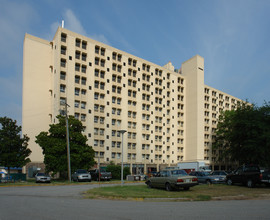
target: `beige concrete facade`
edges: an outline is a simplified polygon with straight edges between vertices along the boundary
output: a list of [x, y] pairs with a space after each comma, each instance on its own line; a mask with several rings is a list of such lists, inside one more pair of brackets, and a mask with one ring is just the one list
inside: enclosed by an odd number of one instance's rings
[[133, 172], [143, 172], [150, 168], [158, 170], [167, 166], [172, 166], [182, 161], [205, 161], [209, 164], [215, 163], [215, 157], [212, 153], [211, 144], [219, 113], [223, 109], [231, 109], [241, 100], [205, 85], [204, 80], [204, 59], [197, 55], [182, 64], [180, 70], [176, 70], [170, 61], [166, 66], [160, 66], [102, 43], [62, 28], [58, 28], [54, 38], [51, 42], [26, 34], [24, 42], [23, 81], [23, 110], [22, 131], [30, 137], [29, 147], [32, 151], [31, 160], [35, 163], [44, 161], [41, 149], [35, 142], [35, 137], [39, 132], [48, 130], [50, 124], [56, 122], [56, 117], [63, 108], [62, 102], [69, 104], [68, 113], [82, 121], [89, 144], [95, 150], [96, 161], [99, 156], [102, 164], [107, 164], [111, 161], [121, 163], [122, 138], [118, 130], [128, 130], [124, 135], [124, 162]]

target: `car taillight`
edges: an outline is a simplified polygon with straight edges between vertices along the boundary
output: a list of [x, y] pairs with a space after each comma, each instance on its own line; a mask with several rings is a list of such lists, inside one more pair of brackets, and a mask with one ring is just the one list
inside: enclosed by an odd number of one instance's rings
[[193, 178], [192, 181], [194, 182], [199, 180], [197, 178]]
[[184, 182], [183, 179], [177, 179], [177, 182]]
[[260, 180], [264, 179], [263, 178], [262, 173], [260, 173]]

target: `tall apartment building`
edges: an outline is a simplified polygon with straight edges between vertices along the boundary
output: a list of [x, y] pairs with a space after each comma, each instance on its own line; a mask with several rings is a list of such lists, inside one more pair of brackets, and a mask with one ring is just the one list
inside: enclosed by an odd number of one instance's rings
[[204, 84], [204, 60], [199, 54], [184, 62], [178, 70], [170, 62], [163, 66], [158, 65], [84, 36], [59, 27], [54, 38], [51, 42], [26, 34], [24, 41], [23, 70], [23, 98], [22, 131], [30, 137], [29, 147], [32, 151], [31, 157], [32, 165], [42, 164], [43, 160], [42, 150], [35, 142], [35, 137], [40, 132], [49, 130], [49, 124], [56, 123], [56, 117], [64, 107], [63, 103], [69, 104], [68, 114], [73, 115], [82, 122], [85, 128], [84, 132], [88, 139], [88, 143], [95, 151], [95, 160], [99, 157], [102, 164], [107, 164], [111, 161], [117, 163], [121, 162], [122, 137], [119, 131], [125, 130], [123, 145], [124, 166], [129, 166], [133, 173], [149, 170], [161, 169], [167, 166], [173, 166], [182, 161], [204, 161], [217, 169], [227, 164], [216, 164], [216, 158], [217, 152], [212, 152], [212, 145], [219, 113], [223, 110], [235, 108], [239, 99], [210, 87]]

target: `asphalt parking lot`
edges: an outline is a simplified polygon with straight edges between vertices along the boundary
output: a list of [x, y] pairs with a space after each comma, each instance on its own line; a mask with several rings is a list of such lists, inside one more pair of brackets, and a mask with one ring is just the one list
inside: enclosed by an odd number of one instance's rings
[[13, 219], [118, 219], [153, 219], [157, 220], [170, 219], [251, 219], [269, 219], [270, 213], [270, 200], [247, 200], [225, 201], [191, 202], [145, 202], [129, 201], [101, 200], [83, 199], [83, 192], [94, 187], [99, 187], [99, 184], [88, 184], [84, 185], [76, 185], [54, 186], [50, 185], [40, 186], [4, 187], [0, 187], [0, 220]]

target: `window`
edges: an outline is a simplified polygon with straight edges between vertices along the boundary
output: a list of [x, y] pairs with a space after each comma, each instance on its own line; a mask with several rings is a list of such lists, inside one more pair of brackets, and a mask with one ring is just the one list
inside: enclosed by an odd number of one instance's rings
[[79, 118], [80, 114], [78, 113], [76, 113], [75, 112], [74, 117], [79, 120]]
[[99, 65], [99, 58], [96, 57], [95, 60], [95, 65]]
[[100, 89], [104, 90], [105, 86], [105, 83], [100, 83]]
[[80, 82], [80, 77], [79, 76], [75, 76], [75, 83], [79, 84]]
[[94, 73], [96, 77], [99, 77], [99, 70], [97, 69], [95, 69], [95, 73]]
[[66, 93], [65, 92], [66, 86], [62, 84], [60, 84], [60, 92]]
[[76, 39], [75, 45], [77, 46], [75, 47], [80, 47], [81, 43], [81, 40], [80, 39]]
[[105, 65], [105, 60], [102, 59], [100, 64], [103, 68]]
[[76, 63], [75, 66], [75, 71], [80, 71], [80, 64]]
[[100, 124], [104, 124], [104, 117], [100, 117]]
[[94, 116], [94, 123], [98, 123], [99, 117], [98, 116]]
[[86, 61], [87, 57], [87, 54], [83, 53], [82, 54], [82, 60], [85, 61]]
[[121, 105], [121, 98], [117, 98], [117, 104], [120, 105]]
[[86, 41], [82, 41], [82, 48], [85, 49], [87, 48], [87, 42]]
[[62, 55], [66, 55], [66, 47], [65, 46], [61, 46], [61, 53]]
[[81, 102], [81, 108], [84, 109], [86, 108], [86, 102]]
[[87, 66], [83, 65], [82, 64], [81, 71], [82, 73], [86, 73], [86, 70]]
[[75, 95], [78, 96], [79, 96], [80, 90], [79, 88], [75, 88]]
[[98, 90], [99, 86], [99, 81], [95, 81], [94, 84], [94, 88], [97, 88]]
[[60, 73], [60, 78], [61, 80], [65, 80], [66, 78], [66, 73], [62, 71]]
[[86, 78], [84, 77], [82, 77], [81, 82], [82, 85], [86, 85]]
[[103, 79], [105, 78], [105, 73], [106, 72], [102, 71], [100, 73], [100, 78], [104, 78]]
[[105, 56], [105, 48], [101, 48], [101, 55], [104, 56]]
[[94, 128], [94, 135], [98, 135], [99, 128], [98, 130], [98, 128]]
[[95, 46], [95, 53], [98, 54], [99, 54], [100, 48], [99, 46]]
[[62, 42], [66, 42], [67, 35], [65, 33], [61, 33], [61, 40]]
[[81, 55], [80, 51], [76, 51], [75, 53], [75, 57], [76, 59], [80, 59], [80, 55]]
[[86, 119], [86, 115], [85, 114], [81, 114], [81, 121], [85, 121]]
[[60, 97], [60, 105], [65, 105], [66, 103], [66, 98]]
[[117, 59], [120, 63], [121, 61], [122, 55], [118, 54]]
[[74, 106], [75, 108], [79, 108], [79, 106], [80, 102], [76, 100], [75, 99]]
[[66, 60], [65, 59], [61, 59], [61, 67], [66, 67]]
[[99, 108], [99, 105], [95, 104], [94, 107], [94, 111], [97, 112], [98, 112]]

